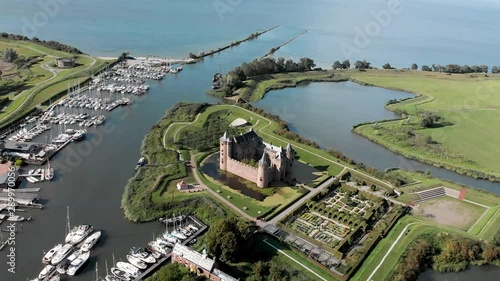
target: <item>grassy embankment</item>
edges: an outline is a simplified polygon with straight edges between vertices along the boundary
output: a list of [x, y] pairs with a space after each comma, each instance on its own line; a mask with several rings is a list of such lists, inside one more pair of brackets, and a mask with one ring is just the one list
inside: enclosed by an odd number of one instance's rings
[[[473, 216], [472, 223], [452, 227], [448, 222], [439, 224], [432, 218], [428, 218], [418, 213], [413, 211], [407, 216], [401, 219], [386, 237], [382, 239], [365, 261], [351, 280], [366, 280], [385, 255], [393, 243], [407, 225], [409, 231], [402, 237], [372, 278], [374, 280], [387, 280], [397, 266], [402, 255], [406, 250], [417, 238], [424, 234], [436, 235], [440, 233], [456, 234], [478, 240], [492, 241], [495, 235], [500, 232], [500, 198], [493, 194], [483, 191], [468, 188], [465, 198], [465, 202], [447, 197], [433, 199], [417, 204], [417, 208], [427, 209], [432, 208], [432, 204], [439, 203], [454, 203], [456, 208], [450, 209], [442, 213], [454, 213], [455, 219], [452, 215], [449, 220], [466, 220], [468, 216]], [[459, 191], [464, 187], [454, 183], [430, 177], [419, 173], [403, 172], [414, 180], [414, 183], [398, 188], [405, 193], [397, 199], [407, 203], [413, 202], [418, 196], [413, 192], [425, 190], [436, 187], [443, 186]]]
[[[163, 148], [163, 135], [168, 126], [175, 121], [188, 121], [194, 119], [194, 115], [190, 114], [188, 110], [178, 110], [173, 113], [169, 111], [152, 129], [144, 138], [141, 149], [141, 153], [147, 160], [147, 164], [137, 170], [135, 176], [128, 181], [122, 200], [122, 207], [126, 216], [129, 220], [137, 222], [150, 221], [166, 215], [171, 216], [175, 214], [194, 214], [205, 222], [209, 224], [221, 218], [233, 215], [231, 211], [214, 199], [208, 194], [204, 192], [186, 193], [178, 191], [175, 186], [178, 181], [183, 180], [189, 183], [193, 183], [192, 175], [187, 169], [184, 163], [179, 163], [176, 151]], [[194, 112], [199, 109], [195, 108]]]
[[[296, 187], [285, 186], [281, 187], [272, 187], [264, 189], [259, 189], [253, 184], [243, 180], [240, 182], [249, 186], [253, 186], [255, 191], [267, 195], [263, 202], [249, 197], [200, 172], [200, 177], [205, 185], [227, 198], [236, 206], [251, 216], [256, 217], [266, 214], [270, 216], [280, 211], [306, 193], [306, 190]], [[191, 141], [197, 144], [208, 138], [201, 131], [212, 130], [207, 128], [210, 120], [215, 118], [222, 119], [222, 130], [228, 128], [228, 124], [237, 118], [242, 118], [250, 122], [256, 131], [270, 126], [266, 119], [252, 112], [233, 106], [219, 105], [221, 106], [212, 106], [207, 109], [197, 117], [197, 121], [192, 124], [180, 124], [172, 126], [165, 137], [166, 140], [178, 142], [185, 135], [201, 138], [199, 140], [195, 139]], [[215, 134], [214, 141], [211, 146], [216, 150], [218, 149], [218, 140], [224, 131], [211, 131], [210, 134]], [[283, 141], [279, 144], [264, 135], [261, 135], [265, 141], [273, 142], [273, 144], [280, 145], [284, 147], [288, 141]], [[197, 160], [202, 166], [202, 161], [209, 153], [198, 155]], [[340, 170], [336, 164], [334, 168], [332, 165], [332, 171], [337, 174]], [[196, 154], [200, 151], [192, 151]], [[195, 150], [193, 147], [188, 149]], [[276, 126], [273, 121], [272, 125]], [[175, 145], [171, 143], [168, 145]], [[244, 207], [248, 208], [246, 211]]]
[[[390, 110], [404, 112], [406, 116], [401, 120], [385, 122], [375, 122], [355, 128], [356, 132], [406, 157], [442, 167], [475, 177], [496, 180], [500, 179], [500, 164], [497, 160], [500, 156], [500, 151], [492, 140], [500, 138], [500, 131], [494, 129], [500, 125], [500, 116], [497, 109], [500, 104], [500, 97], [494, 93], [500, 91], [500, 76], [493, 74], [486, 78], [483, 74], [458, 74], [448, 75], [441, 73], [393, 70], [369, 70], [364, 72], [354, 71], [345, 71], [341, 74], [354, 81], [364, 84], [405, 91], [417, 94], [416, 98], [389, 105]], [[421, 128], [419, 111], [432, 112], [443, 119], [431, 128]]]
[[366, 280], [379, 264], [382, 259], [390, 248], [393, 243], [402, 232], [407, 225], [408, 227], [406, 233], [402, 237], [373, 276], [371, 280], [387, 280], [397, 266], [401, 257], [408, 247], [420, 236], [426, 234], [437, 235], [441, 233], [455, 234], [474, 239], [484, 239], [489, 238], [486, 232], [476, 235], [449, 227], [442, 226], [436, 227], [436, 225], [427, 222], [421, 221], [414, 217], [410, 216], [406, 216], [400, 220], [387, 236], [381, 240], [364, 262], [357, 272], [351, 280], [356, 281]]
[[[261, 100], [268, 91], [282, 89], [289, 87], [296, 87], [299, 83], [314, 82], [336, 82], [347, 81], [346, 78], [339, 76], [334, 76], [333, 72], [329, 71], [308, 71], [306, 72], [297, 72], [262, 75], [256, 76], [244, 81], [244, 85], [235, 92], [235, 96], [231, 97], [231, 99], [242, 98], [248, 101], [253, 102]], [[223, 94], [221, 91], [212, 91], [214, 90], [208, 92], [209, 94], [219, 96]]]
[[[24, 86], [17, 89], [5, 96], [10, 100], [7, 106], [0, 114], [0, 126], [4, 126], [22, 116], [33, 109], [38, 105], [43, 103], [67, 90], [68, 84], [73, 85], [78, 82], [82, 83], [87, 81], [92, 74], [99, 72], [112, 62], [84, 55], [76, 55], [50, 49], [31, 42], [0, 39], [0, 51], [10, 48], [15, 49], [19, 56], [23, 56], [27, 58], [37, 58], [37, 62], [27, 69], [21, 69], [13, 68], [3, 74], [4, 80], [24, 82]], [[55, 67], [55, 57], [76, 57], [76, 67], [69, 69], [59, 69]]]

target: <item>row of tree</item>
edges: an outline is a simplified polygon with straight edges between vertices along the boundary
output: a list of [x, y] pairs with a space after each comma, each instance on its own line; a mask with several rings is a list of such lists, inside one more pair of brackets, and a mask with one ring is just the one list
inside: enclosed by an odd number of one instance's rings
[[41, 40], [36, 37], [34, 37], [31, 39], [25, 36], [16, 34], [12, 34], [4, 32], [2, 32], [1, 34], [0, 32], [0, 37], [12, 40], [25, 41], [29, 41], [43, 46], [54, 50], [61, 51], [69, 53], [78, 54], [82, 54], [82, 52], [78, 49], [72, 46], [60, 43], [61, 42], [53, 41], [49, 41]]
[[[436, 64], [432, 64], [431, 68], [427, 65], [422, 65], [422, 68], [421, 66], [422, 71], [427, 71], [451, 73], [460, 73], [464, 74], [469, 73], [488, 73], [488, 66], [484, 65], [478, 65], [480, 66], [474, 65], [471, 66], [467, 65], [463, 65], [463, 66], [456, 64], [448, 64], [444, 66], [442, 65]], [[499, 68], [495, 67], [495, 72], [492, 73], [497, 73]]]
[[[448, 64], [444, 66], [439, 64], [433, 64], [430, 66], [426, 65], [422, 65], [421, 70], [424, 71], [434, 72], [457, 73], [488, 73], [488, 66], [484, 65], [468, 65]], [[349, 69], [351, 65], [349, 60], [342, 61], [344, 62], [335, 61], [332, 66], [333, 69]], [[362, 70], [367, 69], [371, 69], [370, 63], [365, 60], [361, 61], [358, 60], [354, 65], [356, 69]], [[493, 66], [490, 73], [500, 73], [500, 66]], [[383, 69], [396, 69], [390, 63], [387, 63], [382, 66]], [[418, 65], [414, 62], [409, 69], [414, 70], [418, 70]]]

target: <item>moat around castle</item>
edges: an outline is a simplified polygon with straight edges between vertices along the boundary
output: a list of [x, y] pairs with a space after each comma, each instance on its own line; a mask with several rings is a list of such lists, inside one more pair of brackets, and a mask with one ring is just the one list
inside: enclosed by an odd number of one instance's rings
[[[220, 139], [220, 152], [219, 156], [220, 164], [219, 166], [220, 170], [227, 171], [235, 175], [257, 184], [257, 186], [263, 188], [268, 187], [272, 181], [283, 182], [290, 182], [294, 181], [293, 174], [293, 168], [295, 160], [295, 153], [289, 143], [286, 149], [282, 147], [263, 142], [261, 138], [257, 135], [251, 127], [248, 131], [239, 135], [229, 136], [226, 132]], [[257, 163], [256, 167], [251, 163]]]

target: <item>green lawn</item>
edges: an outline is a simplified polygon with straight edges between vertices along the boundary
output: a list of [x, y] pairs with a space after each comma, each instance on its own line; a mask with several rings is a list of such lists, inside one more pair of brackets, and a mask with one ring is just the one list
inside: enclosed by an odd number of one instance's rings
[[400, 121], [379, 124], [386, 130], [376, 130], [370, 125], [358, 127], [355, 131], [390, 149], [406, 156], [415, 158], [428, 163], [442, 165], [447, 168], [473, 175], [475, 170], [500, 179], [500, 162], [495, 160], [500, 157], [500, 150], [495, 147], [491, 139], [500, 139], [500, 131], [493, 129], [500, 125], [500, 115], [498, 109], [500, 105], [500, 96], [496, 94], [500, 89], [500, 75], [490, 74], [488, 78], [481, 74], [458, 74], [450, 75], [417, 71], [385, 70], [369, 70], [364, 72], [354, 71], [345, 71], [341, 73], [357, 82], [393, 89], [402, 90], [418, 94], [419, 97], [389, 106], [390, 109], [406, 110], [412, 117], [412, 121], [418, 122], [417, 110], [431, 111], [453, 125], [422, 130], [415, 130], [417, 136], [425, 137], [430, 136], [439, 144], [434, 151], [396, 140], [393, 133], [409, 126]]
[[333, 77], [332, 72], [326, 71], [309, 71], [311, 72], [284, 73], [258, 76], [244, 82], [245, 86], [236, 91], [238, 95], [245, 99], [254, 102], [260, 100], [264, 97], [266, 93], [272, 90], [281, 89], [288, 87], [294, 87], [303, 82], [332, 82], [345, 81], [346, 79], [342, 77]]
[[429, 224], [416, 220], [410, 216], [405, 216], [397, 222], [393, 229], [389, 233], [386, 237], [381, 240], [366, 259], [356, 273], [350, 280], [357, 281], [366, 281], [369, 276], [378, 265], [393, 243], [401, 233], [404, 228], [409, 224], [407, 234], [403, 235], [402, 237], [372, 278], [374, 280], [387, 280], [391, 273], [397, 266], [398, 260], [412, 242], [418, 237], [423, 234], [431, 234], [435, 235], [444, 232], [457, 234], [473, 238], [477, 238], [465, 232], [451, 228], [442, 226], [438, 227], [432, 224]]
[[[0, 51], [9, 48], [13, 48], [18, 51], [18, 55], [22, 55], [27, 57], [34, 56], [40, 57], [41, 61], [31, 66], [30, 71], [23, 69], [20, 73], [26, 81], [25, 91], [17, 95], [16, 99], [10, 103], [4, 111], [0, 115], [0, 126], [4, 125], [18, 118], [39, 104], [62, 92], [67, 89], [68, 81], [72, 86], [75, 80], [81, 83], [85, 81], [94, 73], [96, 73], [111, 63], [101, 59], [93, 58], [87, 55], [81, 55], [71, 54], [50, 49], [31, 42], [0, 39]], [[76, 67], [69, 69], [59, 69], [54, 66], [55, 57], [76, 57]], [[43, 68], [42, 65], [51, 68], [58, 73], [54, 78], [51, 72]]]
[[[279, 254], [291, 264], [295, 265], [297, 270], [299, 270], [307, 275], [313, 279], [310, 280], [319, 280], [317, 276], [304, 268], [304, 266], [309, 269], [323, 278], [327, 280], [337, 280], [331, 275], [326, 272], [326, 269], [315, 264], [305, 255], [294, 250], [283, 244], [274, 238], [269, 236], [266, 236], [265, 240], [262, 241], [262, 247], [267, 250]], [[275, 248], [281, 250], [283, 252], [278, 252]], [[271, 244], [272, 246], [268, 245], [267, 243]], [[290, 259], [291, 256], [294, 260]], [[273, 246], [276, 248], [271, 247]]]

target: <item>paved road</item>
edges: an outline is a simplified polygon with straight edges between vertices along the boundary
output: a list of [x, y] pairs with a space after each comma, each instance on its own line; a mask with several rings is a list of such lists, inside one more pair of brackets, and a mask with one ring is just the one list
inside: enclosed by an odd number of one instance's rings
[[334, 176], [316, 188], [314, 189], [304, 196], [299, 200], [281, 212], [271, 220], [263, 223], [265, 227], [265, 225], [275, 225], [281, 220], [285, 217], [291, 212], [296, 209], [306, 201], [312, 198], [331, 185], [335, 179]]

